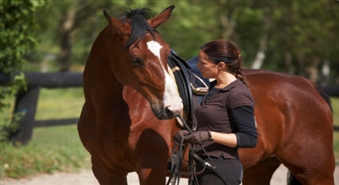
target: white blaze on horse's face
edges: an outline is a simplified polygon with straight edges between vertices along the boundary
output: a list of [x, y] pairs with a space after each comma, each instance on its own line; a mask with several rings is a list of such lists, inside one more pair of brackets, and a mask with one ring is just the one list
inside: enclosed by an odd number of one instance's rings
[[[165, 108], [172, 112], [179, 115], [183, 107], [182, 101], [177, 90], [177, 85], [167, 72], [161, 62], [160, 62], [162, 66], [163, 71], [165, 75], [165, 89], [163, 99], [163, 101]], [[161, 60], [160, 51], [162, 47], [158, 42], [152, 40], [152, 41], [147, 42], [147, 46], [150, 51]]]
[[150, 51], [156, 56], [159, 58], [160, 61], [160, 51], [162, 47], [159, 43], [152, 40], [148, 42], [147, 41], [147, 46]]

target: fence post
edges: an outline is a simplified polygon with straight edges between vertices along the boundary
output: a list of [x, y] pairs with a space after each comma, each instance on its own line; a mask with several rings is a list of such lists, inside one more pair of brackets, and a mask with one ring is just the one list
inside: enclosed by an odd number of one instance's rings
[[38, 99], [39, 95], [40, 88], [39, 86], [37, 87], [29, 87], [27, 91], [21, 92], [17, 94], [15, 102], [14, 113], [25, 113], [21, 120], [20, 118], [18, 130], [12, 134], [11, 133], [10, 140], [16, 145], [27, 144], [30, 140], [32, 136], [33, 129], [35, 121], [35, 116]]

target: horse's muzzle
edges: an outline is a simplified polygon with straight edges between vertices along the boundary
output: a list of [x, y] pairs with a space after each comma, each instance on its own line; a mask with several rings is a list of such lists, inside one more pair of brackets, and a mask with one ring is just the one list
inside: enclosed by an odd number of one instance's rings
[[181, 112], [183, 108], [182, 102], [180, 106], [180, 103], [179, 106], [168, 106], [164, 107], [163, 105], [159, 106], [155, 105], [156, 104], [151, 105], [152, 109], [153, 112], [156, 117], [160, 120], [171, 119], [175, 118], [175, 116], [180, 115]]

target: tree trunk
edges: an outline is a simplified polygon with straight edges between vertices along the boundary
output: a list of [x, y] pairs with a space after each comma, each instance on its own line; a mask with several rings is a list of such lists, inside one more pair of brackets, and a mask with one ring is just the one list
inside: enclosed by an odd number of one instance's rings
[[321, 74], [321, 80], [320, 84], [323, 86], [325, 86], [329, 84], [330, 76], [330, 64], [328, 60], [325, 60], [322, 65]]
[[313, 82], [316, 83], [318, 78], [318, 69], [317, 67], [320, 62], [320, 59], [317, 57], [312, 57], [310, 60], [310, 62], [306, 68], [307, 77]]
[[222, 14], [220, 18], [221, 28], [221, 30], [225, 30], [222, 33], [222, 38], [229, 39], [232, 35], [234, 31], [234, 24], [232, 24], [232, 20], [228, 17], [227, 16]]
[[255, 59], [253, 63], [251, 68], [254, 69], [259, 69], [261, 68], [265, 58], [265, 53], [267, 50], [268, 44], [267, 44], [269, 28], [270, 20], [270, 15], [268, 12], [268, 10], [265, 10], [264, 16], [263, 19], [263, 29], [262, 34], [259, 45], [259, 51], [258, 51]]
[[61, 37], [59, 45], [60, 47], [60, 52], [58, 56], [59, 70], [61, 72], [66, 72], [70, 70], [71, 65], [72, 45], [73, 36], [72, 32], [74, 24], [76, 14], [78, 10], [78, 7], [79, 1], [74, 1], [71, 5], [65, 16], [61, 18], [60, 22], [59, 23], [59, 30]]
[[237, 5], [237, 2], [235, 1], [231, 1], [219, 0], [219, 7], [217, 8], [217, 12], [220, 16], [220, 30], [222, 30], [222, 32], [220, 34], [220, 38], [223, 38], [229, 40], [233, 40], [234, 34], [235, 36], [234, 32], [236, 25], [235, 20], [234, 22], [233, 17], [234, 15], [236, 10], [229, 7], [233, 7]]
[[292, 54], [288, 52], [286, 52], [285, 55], [285, 65], [287, 69], [288, 74], [294, 74], [295, 72], [295, 71], [292, 59]]

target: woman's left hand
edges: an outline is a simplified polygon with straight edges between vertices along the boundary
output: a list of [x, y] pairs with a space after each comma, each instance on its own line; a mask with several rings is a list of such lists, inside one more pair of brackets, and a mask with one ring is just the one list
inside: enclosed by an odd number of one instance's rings
[[208, 140], [212, 140], [211, 136], [210, 131], [196, 131], [189, 135], [187, 135], [185, 141], [186, 141], [191, 144], [197, 144], [201, 145], [204, 142]]

